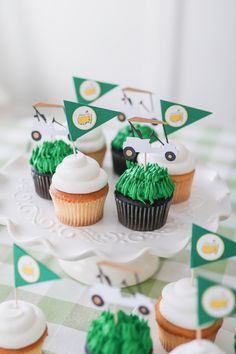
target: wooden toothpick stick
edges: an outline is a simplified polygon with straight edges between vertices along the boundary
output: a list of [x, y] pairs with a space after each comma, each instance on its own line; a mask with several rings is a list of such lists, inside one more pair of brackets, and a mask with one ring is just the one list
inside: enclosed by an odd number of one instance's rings
[[15, 307], [18, 308], [19, 307], [17, 295], [17, 289], [15, 286], [14, 291], [15, 303]]
[[144, 156], [144, 172], [146, 172], [147, 166], [147, 154], [145, 151]]
[[196, 332], [196, 339], [199, 339], [197, 340], [202, 339], [202, 332], [200, 328], [198, 328]]

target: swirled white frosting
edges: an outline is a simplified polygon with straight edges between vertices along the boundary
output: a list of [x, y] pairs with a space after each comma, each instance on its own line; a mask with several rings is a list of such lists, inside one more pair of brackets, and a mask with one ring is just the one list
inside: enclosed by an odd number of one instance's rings
[[32, 304], [24, 301], [18, 301], [18, 307], [16, 307], [15, 301], [7, 301], [0, 304], [0, 348], [9, 349], [18, 349], [23, 348], [36, 342], [43, 334], [46, 329], [46, 321], [45, 317], [43, 313], [39, 308]]
[[[163, 153], [161, 153], [161, 147], [160, 149], [160, 153], [148, 153], [147, 156], [147, 162], [153, 163], [157, 163], [161, 166], [167, 168], [170, 175], [178, 175], [186, 173], [188, 173], [194, 170], [196, 165], [196, 162], [192, 154], [184, 145], [180, 143], [175, 142], [172, 144], [174, 144], [177, 150], [177, 156], [175, 160], [173, 161], [168, 161], [165, 157]], [[140, 163], [144, 163], [144, 153], [140, 153], [138, 156], [138, 162]]]
[[85, 135], [81, 137], [76, 140], [75, 144], [79, 151], [86, 153], [93, 152], [101, 150], [104, 146], [106, 142], [105, 141], [105, 137], [101, 129], [102, 128], [97, 127], [99, 128], [94, 129]]
[[52, 178], [52, 186], [60, 191], [68, 193], [77, 194], [82, 194], [91, 193], [99, 190], [103, 188], [108, 182], [108, 177], [106, 173], [99, 165], [97, 161], [87, 156], [80, 152], [75, 155], [73, 154], [65, 157], [63, 161], [57, 166], [56, 171]]
[[206, 340], [194, 340], [190, 342], [179, 346], [172, 351], [170, 352], [173, 354], [227, 354], [224, 352], [211, 342]]
[[[192, 285], [190, 278], [185, 278], [168, 284], [163, 288], [162, 293], [162, 298], [160, 302], [160, 312], [163, 317], [170, 322], [175, 325], [186, 329], [195, 330], [198, 328], [197, 323], [197, 291], [196, 287]], [[208, 323], [205, 327], [209, 327]]]

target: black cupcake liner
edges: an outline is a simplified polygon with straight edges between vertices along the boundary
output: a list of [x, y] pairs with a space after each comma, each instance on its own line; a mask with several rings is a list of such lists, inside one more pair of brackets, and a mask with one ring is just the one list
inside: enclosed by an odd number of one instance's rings
[[138, 231], [152, 231], [160, 228], [165, 225], [167, 219], [170, 206], [172, 201], [173, 195], [166, 199], [157, 200], [154, 204], [147, 203], [145, 204], [141, 202], [132, 200], [131, 198], [123, 196], [120, 192], [115, 191], [115, 197], [116, 203], [119, 222], [126, 227], [133, 230]]
[[123, 172], [127, 169], [126, 162], [125, 158], [123, 154], [123, 150], [116, 150], [112, 148], [111, 151], [112, 151], [112, 155], [113, 169], [116, 174], [120, 176]]
[[32, 168], [31, 170], [31, 174], [33, 179], [36, 193], [42, 198], [46, 199], [51, 200], [51, 197], [49, 193], [49, 189], [51, 182], [52, 178], [52, 174], [45, 174], [37, 172], [36, 170]]

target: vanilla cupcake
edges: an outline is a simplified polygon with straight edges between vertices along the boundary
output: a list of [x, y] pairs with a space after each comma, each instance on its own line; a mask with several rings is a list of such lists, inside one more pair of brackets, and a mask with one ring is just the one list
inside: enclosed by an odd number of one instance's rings
[[99, 165], [97, 161], [79, 152], [79, 153], [68, 156], [58, 166], [55, 173], [52, 178], [52, 183], [50, 187], [50, 192], [54, 205], [57, 217], [62, 223], [73, 226], [82, 226], [94, 224], [102, 218], [103, 214], [105, 200], [108, 192], [108, 178], [106, 173]]
[[[152, 163], [157, 163], [161, 166], [167, 168], [172, 180], [176, 186], [175, 190], [172, 203], [179, 203], [185, 201], [190, 198], [191, 192], [193, 179], [195, 171], [196, 162], [192, 154], [184, 145], [180, 143], [174, 142], [177, 151], [177, 155], [175, 161], [169, 161], [166, 159], [164, 154], [150, 153], [147, 154], [147, 162]], [[144, 153], [138, 155], [138, 163], [144, 163]]]
[[81, 137], [76, 140], [75, 144], [79, 151], [90, 157], [94, 159], [98, 162], [100, 166], [102, 166], [104, 159], [106, 151], [106, 144], [105, 137], [100, 127], [94, 129], [88, 133], [84, 136]]
[[47, 336], [47, 328], [45, 316], [41, 310], [33, 304], [23, 301], [18, 301], [17, 308], [15, 301], [7, 301], [0, 304], [0, 354], [41, 354], [44, 341]]
[[[197, 288], [192, 285], [190, 278], [185, 278], [178, 281], [170, 283], [163, 288], [162, 295], [158, 300], [155, 306], [156, 319], [159, 329], [159, 335], [160, 341], [165, 350], [168, 352], [172, 350], [179, 345], [186, 343], [195, 339], [197, 334], [198, 325], [197, 316]], [[214, 341], [217, 333], [221, 326], [223, 321], [219, 320], [201, 327], [202, 338]]]
[[186, 344], [181, 345], [176, 348], [172, 351], [170, 352], [173, 354], [226, 354], [225, 352], [220, 349], [214, 344], [213, 343], [206, 340], [194, 340]]

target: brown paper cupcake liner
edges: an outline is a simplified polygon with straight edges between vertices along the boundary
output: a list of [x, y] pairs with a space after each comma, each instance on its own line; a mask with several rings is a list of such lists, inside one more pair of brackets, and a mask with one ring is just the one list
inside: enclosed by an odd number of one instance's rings
[[36, 193], [42, 198], [46, 199], [51, 200], [51, 197], [49, 191], [50, 186], [52, 178], [52, 174], [46, 174], [40, 173], [33, 169], [31, 169], [31, 173], [34, 183]]
[[115, 196], [116, 204], [117, 208], [118, 218], [121, 224], [130, 229], [138, 231], [152, 231], [161, 228], [166, 223], [169, 210], [172, 201], [172, 197], [164, 200], [164, 199], [155, 202], [153, 205], [149, 204], [145, 204], [141, 202], [132, 200], [131, 198], [123, 196], [120, 192], [115, 191]]
[[173, 199], [173, 204], [175, 204], [183, 202], [189, 199], [191, 192], [193, 179], [195, 172], [195, 170], [194, 170], [189, 173], [181, 175], [172, 175], [170, 176], [172, 180], [175, 185], [175, 189]]
[[108, 193], [108, 185], [101, 190], [90, 194], [82, 195], [72, 195], [58, 191], [56, 191], [51, 188], [50, 191], [54, 205], [57, 218], [63, 223], [67, 225], [74, 226], [85, 226], [94, 224], [97, 222], [103, 217], [104, 205], [107, 193]]
[[[156, 321], [157, 321], [159, 332], [159, 338], [162, 345], [165, 350], [169, 352], [178, 346], [189, 342], [197, 338], [197, 330], [190, 330], [176, 326], [164, 318], [160, 313], [159, 306], [161, 298], [160, 298], [155, 306]], [[201, 330], [202, 338], [214, 342], [214, 341], [219, 330], [222, 325], [223, 321], [222, 320], [218, 320], [208, 327]]]
[[98, 162], [101, 167], [102, 167], [106, 152], [107, 149], [105, 144], [105, 146], [101, 149], [100, 150], [93, 152], [91, 152], [84, 154], [94, 159]]
[[0, 348], [0, 354], [42, 354], [42, 347], [46, 338], [48, 335], [48, 330], [46, 329], [42, 336], [34, 343], [26, 347], [18, 349], [8, 349]]

